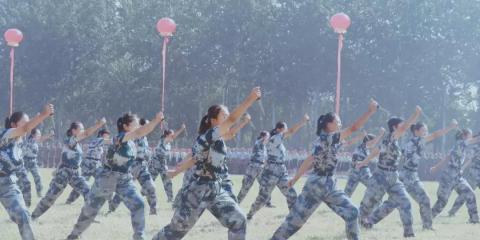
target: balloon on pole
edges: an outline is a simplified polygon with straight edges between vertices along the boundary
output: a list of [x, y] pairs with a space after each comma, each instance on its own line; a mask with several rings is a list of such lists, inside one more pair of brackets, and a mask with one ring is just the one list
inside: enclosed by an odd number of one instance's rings
[[162, 18], [158, 21], [156, 26], [157, 30], [164, 39], [163, 38], [162, 57], [162, 87], [161, 106], [161, 110], [164, 111], [165, 91], [166, 69], [166, 63], [167, 45], [169, 41], [169, 37], [172, 37], [174, 32], [176, 31], [176, 23], [170, 18], [164, 17], [166, 18]]
[[5, 41], [7, 42], [7, 45], [11, 47], [10, 54], [10, 63], [11, 61], [10, 68], [10, 93], [9, 110], [9, 114], [10, 116], [13, 112], [13, 95], [14, 75], [14, 71], [15, 47], [18, 47], [20, 43], [23, 39], [23, 35], [21, 31], [17, 29], [11, 28], [13, 29], [8, 29], [4, 34]]
[[341, 82], [341, 53], [343, 46], [344, 35], [351, 24], [351, 20], [350, 20], [349, 16], [344, 13], [337, 13], [330, 18], [330, 25], [339, 36], [338, 40], [337, 63], [337, 73], [336, 88], [335, 107], [335, 111], [338, 116], [340, 112], [340, 104]]

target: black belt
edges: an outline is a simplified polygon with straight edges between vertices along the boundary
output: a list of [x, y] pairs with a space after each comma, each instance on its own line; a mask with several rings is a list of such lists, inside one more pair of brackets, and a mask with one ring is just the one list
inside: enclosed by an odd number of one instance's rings
[[6, 177], [10, 175], [4, 172], [0, 172], [0, 177]]
[[87, 160], [100, 161], [101, 159], [94, 158], [90, 157], [86, 157], [86, 161]]
[[136, 161], [142, 162], [146, 160], [145, 158], [135, 158]]
[[377, 167], [382, 170], [385, 171], [393, 172], [397, 171], [397, 167], [386, 167], [379, 165]]
[[414, 168], [412, 168], [405, 166], [403, 166], [403, 169], [409, 171], [414, 172], [418, 171]]
[[319, 176], [324, 177], [330, 177], [334, 175], [333, 172], [329, 171], [324, 171], [317, 170], [313, 171]]
[[114, 166], [112, 167], [104, 164], [103, 167], [108, 170], [121, 173], [128, 173], [128, 168], [126, 169], [123, 167]]
[[269, 164], [282, 165], [286, 163], [284, 162], [280, 162], [272, 161], [268, 160], [267, 163]]
[[74, 165], [76, 166], [71, 166], [63, 164], [62, 164], [58, 167], [61, 168], [67, 168], [75, 170], [79, 169], [79, 166]]
[[193, 175], [193, 176], [195, 180], [201, 183], [214, 182], [218, 180], [219, 178], [214, 177], [200, 176], [196, 174]]
[[262, 164], [263, 166], [264, 162], [255, 160], [251, 160], [252, 163], [255, 163]]

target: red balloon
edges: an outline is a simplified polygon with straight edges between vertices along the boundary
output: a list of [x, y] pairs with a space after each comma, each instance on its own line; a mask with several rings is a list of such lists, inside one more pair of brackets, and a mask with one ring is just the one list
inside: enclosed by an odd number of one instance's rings
[[5, 32], [4, 37], [8, 46], [14, 47], [18, 47], [20, 42], [23, 40], [23, 35], [21, 31], [17, 29], [9, 29]]
[[173, 34], [176, 30], [176, 25], [174, 21], [170, 18], [161, 18], [157, 23], [156, 28], [157, 26], [157, 31], [159, 32], [161, 36], [166, 37], [172, 36]]
[[348, 28], [351, 24], [351, 20], [350, 20], [349, 16], [342, 12], [336, 14], [331, 17], [330, 22], [331, 27], [336, 31], [334, 32], [341, 34], [346, 33], [346, 32]]

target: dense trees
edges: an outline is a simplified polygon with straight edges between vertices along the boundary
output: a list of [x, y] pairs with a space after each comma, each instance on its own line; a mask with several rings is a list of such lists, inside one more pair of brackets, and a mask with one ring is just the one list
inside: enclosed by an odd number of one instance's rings
[[[475, 15], [480, 9], [480, 2], [464, 0], [419, 1], [369, 0], [349, 1], [281, 0], [207, 1], [187, 0], [106, 0], [102, 1], [92, 0], [0, 0], [0, 24], [2, 31], [13, 26], [23, 31], [26, 38], [17, 52], [16, 85], [16, 108], [34, 114], [40, 107], [40, 102], [52, 101], [57, 105], [56, 128], [63, 131], [68, 121], [79, 119], [92, 122], [96, 116], [106, 115], [111, 121], [123, 111], [132, 110], [150, 118], [160, 107], [160, 57], [161, 39], [156, 32], [155, 23], [160, 17], [169, 16], [178, 23], [177, 33], [169, 44], [166, 114], [173, 128], [185, 120], [192, 136], [198, 121], [208, 105], [219, 101], [233, 107], [253, 85], [261, 85], [264, 90], [264, 115], [257, 106], [253, 108], [254, 126], [258, 129], [270, 128], [276, 120], [296, 121], [307, 111], [312, 117], [333, 109], [334, 82], [336, 71], [336, 36], [328, 25], [328, 17], [341, 10], [352, 17], [352, 25], [347, 34], [344, 51], [342, 111], [343, 121], [347, 123], [359, 114], [359, 108], [364, 109], [370, 97], [374, 97], [394, 115], [406, 115], [412, 111], [416, 103], [422, 105], [429, 118], [424, 119], [434, 128], [441, 127], [443, 119], [458, 118], [461, 124], [480, 128], [478, 105], [480, 35], [479, 20]], [[6, 116], [8, 103], [8, 49], [2, 41], [0, 48], [0, 90], [0, 114]], [[313, 123], [292, 144], [304, 145], [311, 140]], [[387, 114], [379, 113], [368, 126], [377, 126], [386, 120]], [[253, 132], [251, 127], [243, 136], [246, 144]]]

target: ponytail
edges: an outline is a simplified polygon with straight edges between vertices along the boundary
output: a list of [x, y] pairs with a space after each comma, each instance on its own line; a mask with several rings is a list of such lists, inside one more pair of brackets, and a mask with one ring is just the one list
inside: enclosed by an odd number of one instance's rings
[[417, 122], [416, 124], [412, 124], [410, 127], [410, 130], [412, 134], [415, 134], [415, 130], [416, 131], [426, 126], [425, 124], [421, 122]]
[[161, 138], [165, 138], [171, 134], [175, 133], [174, 132], [173, 130], [169, 129], [165, 129], [162, 135], [161, 134]]
[[327, 124], [334, 121], [336, 117], [336, 114], [332, 112], [329, 112], [329, 113], [322, 115], [318, 118], [317, 123], [317, 130], [316, 132], [317, 136], [320, 136], [321, 132], [326, 130], [325, 129], [327, 128]]
[[198, 131], [199, 134], [203, 134], [209, 129], [212, 127], [211, 121], [212, 119], [216, 119], [221, 111], [226, 107], [222, 105], [212, 105], [208, 110], [206, 115], [203, 116], [200, 122], [199, 128]]
[[78, 129], [81, 123], [79, 122], [72, 122], [69, 128], [66, 133], [67, 137], [72, 137], [73, 135], [73, 130]]
[[265, 131], [261, 131], [259, 137], [258, 135], [257, 140], [259, 140], [263, 138], [264, 138], [269, 135], [269, 132]]
[[275, 126], [275, 128], [270, 131], [270, 136], [273, 136], [279, 133], [278, 130], [279, 129], [283, 129], [288, 125], [284, 122], [277, 122]]
[[124, 125], [128, 125], [136, 119], [137, 117], [136, 115], [129, 112], [130, 113], [125, 113], [122, 117], [118, 118], [117, 122], [117, 126], [118, 132], [125, 132], [125, 130]]
[[12, 127], [13, 123], [18, 123], [26, 114], [24, 112], [18, 111], [20, 112], [15, 112], [10, 116], [5, 119], [5, 129], [13, 128]]

